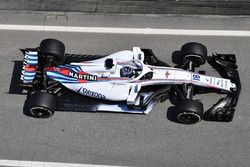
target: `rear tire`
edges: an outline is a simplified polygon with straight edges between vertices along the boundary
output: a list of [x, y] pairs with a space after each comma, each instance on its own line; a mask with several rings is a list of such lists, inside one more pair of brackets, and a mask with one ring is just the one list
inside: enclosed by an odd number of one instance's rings
[[188, 60], [193, 61], [194, 64], [196, 68], [197, 67], [201, 65], [206, 63], [207, 57], [207, 47], [202, 44], [194, 42], [189, 42], [191, 43], [187, 43], [182, 46], [181, 51], [182, 61]]
[[65, 51], [65, 45], [60, 41], [56, 39], [47, 39], [43, 40], [40, 44], [40, 52], [46, 56], [51, 56], [60, 60], [64, 59]]
[[193, 124], [197, 123], [202, 120], [204, 108], [203, 110], [203, 104], [197, 101], [191, 100], [186, 100], [184, 101], [180, 101], [176, 106], [176, 112], [177, 110], [176, 119], [177, 119], [179, 123], [188, 124]]
[[38, 118], [47, 118], [51, 117], [54, 113], [55, 108], [56, 104], [56, 97], [53, 95], [47, 92], [42, 92], [38, 91], [33, 94], [31, 94], [27, 100], [28, 102], [29, 108], [29, 112], [31, 116]]

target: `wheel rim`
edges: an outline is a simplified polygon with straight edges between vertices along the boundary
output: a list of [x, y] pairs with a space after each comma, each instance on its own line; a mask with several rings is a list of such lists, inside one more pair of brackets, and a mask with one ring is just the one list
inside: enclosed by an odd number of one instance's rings
[[52, 116], [52, 111], [47, 108], [43, 107], [33, 107], [30, 111], [30, 112], [34, 117], [43, 118], [50, 118], [48, 117]]
[[178, 121], [184, 124], [194, 124], [200, 121], [201, 119], [201, 118], [198, 114], [194, 113], [190, 113], [182, 112], [184, 113], [180, 113], [177, 117]]
[[190, 59], [192, 61], [197, 65], [200, 65], [205, 63], [205, 61], [201, 56], [197, 55], [186, 55], [185, 57], [186, 59]]

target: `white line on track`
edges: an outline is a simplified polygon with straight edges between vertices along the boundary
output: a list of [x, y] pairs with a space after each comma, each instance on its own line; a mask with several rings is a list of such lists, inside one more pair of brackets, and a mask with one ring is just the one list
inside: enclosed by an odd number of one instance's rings
[[13, 167], [118, 167], [120, 166], [115, 166], [101, 165], [83, 164], [65, 163], [50, 162], [32, 161], [28, 161], [10, 160], [4, 160], [0, 159], [0, 166]]
[[173, 35], [194, 36], [226, 36], [245, 37], [250, 37], [250, 31], [232, 30], [209, 30], [187, 29], [165, 29], [143, 28], [125, 28], [103, 27], [87, 27], [65, 26], [54, 26], [32, 25], [18, 25], [0, 24], [0, 30], [4, 30], [33, 31], [40, 31], [61, 32], [73, 32], [92, 33], [96, 33], [117, 34], [138, 34], [159, 35]]

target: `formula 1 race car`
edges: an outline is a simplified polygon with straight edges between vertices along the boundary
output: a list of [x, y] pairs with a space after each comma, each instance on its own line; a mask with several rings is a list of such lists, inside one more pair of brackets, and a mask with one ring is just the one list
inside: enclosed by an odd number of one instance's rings
[[[23, 89], [28, 90], [27, 98], [25, 103], [28, 112], [31, 116], [41, 118], [47, 118], [52, 116], [55, 110], [68, 111], [101, 111], [135, 113], [139, 113], [148, 114], [157, 102], [162, 102], [169, 98], [175, 106], [175, 117], [178, 122], [186, 124], [193, 124], [198, 122], [203, 119], [206, 112], [208, 120], [228, 122], [232, 120], [239, 95], [241, 87], [237, 68], [235, 55], [231, 54], [214, 54], [211, 56], [207, 56], [207, 50], [205, 46], [199, 43], [192, 42], [184, 44], [181, 49], [176, 67], [171, 67], [166, 63], [159, 60], [150, 49], [142, 49], [135, 47], [131, 50], [120, 51], [109, 55], [87, 55], [65, 54], [65, 47], [63, 43], [55, 39], [44, 39], [38, 48], [33, 48], [21, 49], [24, 55], [23, 68], [21, 74], [21, 81], [20, 85]], [[203, 104], [198, 100], [193, 100], [193, 95], [213, 92], [227, 95], [205, 112], [204, 113]], [[223, 78], [209, 76], [202, 72], [195, 72], [195, 68], [207, 62], [214, 67]]]

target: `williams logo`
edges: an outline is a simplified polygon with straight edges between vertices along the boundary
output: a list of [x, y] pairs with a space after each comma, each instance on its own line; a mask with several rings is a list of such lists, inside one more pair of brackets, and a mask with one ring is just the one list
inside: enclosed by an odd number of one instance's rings
[[93, 81], [97, 81], [97, 76], [95, 75], [85, 74], [81, 74], [71, 71], [70, 71], [68, 76], [71, 77], [81, 80]]
[[193, 74], [192, 79], [192, 80], [196, 81], [200, 81], [200, 75], [196, 74]]

